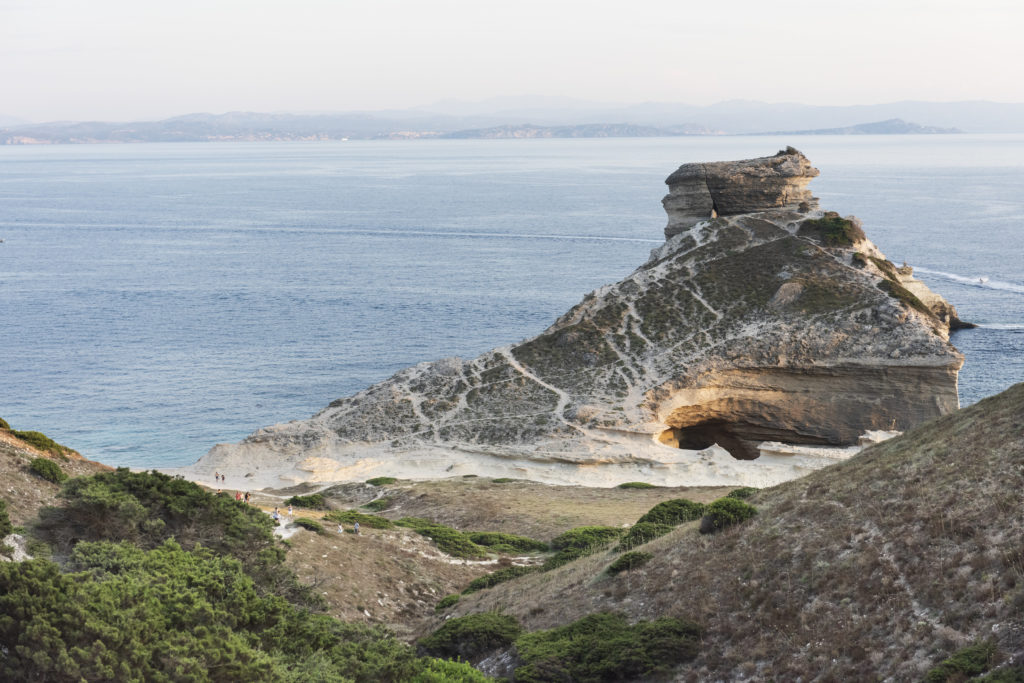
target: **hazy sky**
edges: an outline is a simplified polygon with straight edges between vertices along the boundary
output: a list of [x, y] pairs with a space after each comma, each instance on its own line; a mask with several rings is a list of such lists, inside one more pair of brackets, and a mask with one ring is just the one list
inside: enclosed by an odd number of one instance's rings
[[717, 0], [697, 3], [680, 0], [517, 0], [503, 3], [461, 0], [0, 0], [0, 113], [32, 120], [160, 118], [189, 112], [350, 110], [413, 107], [448, 98], [474, 100], [503, 95], [560, 95], [606, 102], [660, 101], [708, 104], [730, 98], [811, 104], [869, 104], [907, 99], [1024, 101], [1024, 3], [1016, 0]]

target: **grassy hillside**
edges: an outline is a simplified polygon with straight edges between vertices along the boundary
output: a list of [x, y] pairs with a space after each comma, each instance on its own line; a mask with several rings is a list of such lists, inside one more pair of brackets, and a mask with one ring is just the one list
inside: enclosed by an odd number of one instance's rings
[[985, 667], [1024, 657], [1024, 384], [951, 415], [940, 418], [838, 465], [759, 493], [748, 499], [760, 512], [755, 518], [716, 535], [702, 536], [693, 521], [639, 548], [654, 555], [644, 566], [611, 577], [604, 570], [619, 554], [607, 552], [584, 558], [552, 572], [529, 575], [464, 598], [449, 612], [456, 615], [499, 609], [517, 618], [527, 631], [558, 626], [600, 610], [620, 611], [635, 619], [675, 616], [694, 620], [705, 629], [697, 659], [677, 672], [680, 679], [862, 680], [867, 678], [921, 679], [930, 668], [973, 643], [990, 643], [993, 654]]

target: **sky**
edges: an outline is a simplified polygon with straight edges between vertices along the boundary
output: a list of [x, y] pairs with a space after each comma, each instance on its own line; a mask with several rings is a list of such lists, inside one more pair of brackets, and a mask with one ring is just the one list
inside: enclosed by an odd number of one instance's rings
[[446, 99], [473, 100], [516, 95], [563, 96], [606, 103], [675, 102], [700, 105], [735, 99], [827, 105], [871, 104], [904, 100], [1024, 102], [1024, 3], [1013, 0], [724, 0], [696, 3], [679, 0], [518, 0], [509, 3], [451, 0], [0, 0], [0, 114], [32, 121], [157, 119], [191, 112], [262, 111], [344, 111], [418, 107]]

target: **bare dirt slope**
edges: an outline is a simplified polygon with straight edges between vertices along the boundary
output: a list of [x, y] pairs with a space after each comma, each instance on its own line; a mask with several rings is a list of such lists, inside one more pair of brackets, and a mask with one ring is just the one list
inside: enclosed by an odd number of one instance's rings
[[464, 598], [448, 613], [454, 615], [497, 609], [513, 614], [530, 630], [561, 625], [598, 610], [620, 610], [637, 619], [671, 615], [696, 619], [707, 629], [698, 659], [677, 674], [681, 680], [862, 680], [867, 679], [918, 680], [927, 669], [967, 644], [987, 638], [998, 642], [1000, 657], [1021, 662], [1024, 651], [1024, 383], [1001, 394], [867, 450], [847, 462], [758, 493], [751, 500], [759, 510], [757, 518], [714, 536], [700, 536], [693, 522], [640, 548], [655, 555], [647, 565], [612, 578], [603, 571], [616, 555], [606, 552], [579, 560], [553, 572], [529, 575]]

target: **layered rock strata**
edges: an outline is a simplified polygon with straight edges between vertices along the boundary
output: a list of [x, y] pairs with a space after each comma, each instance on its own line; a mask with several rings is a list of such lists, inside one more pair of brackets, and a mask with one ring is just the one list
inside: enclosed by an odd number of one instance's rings
[[311, 419], [263, 428], [240, 443], [216, 445], [190, 472], [246, 470], [263, 482], [365, 478], [377, 474], [424, 477], [472, 473], [602, 485], [635, 479], [674, 485], [740, 484], [765, 485], [788, 479], [854, 452], [860, 436], [868, 430], [901, 430], [958, 408], [957, 373], [964, 359], [947, 340], [955, 309], [915, 279], [913, 293], [905, 285], [913, 276], [899, 270], [865, 237], [858, 220], [820, 211], [805, 186], [818, 172], [802, 154], [790, 148], [770, 158], [683, 166], [668, 178], [668, 239], [631, 276], [591, 293], [537, 337], [518, 345], [499, 348], [471, 360], [452, 358], [414, 366], [353, 396], [336, 400]]

